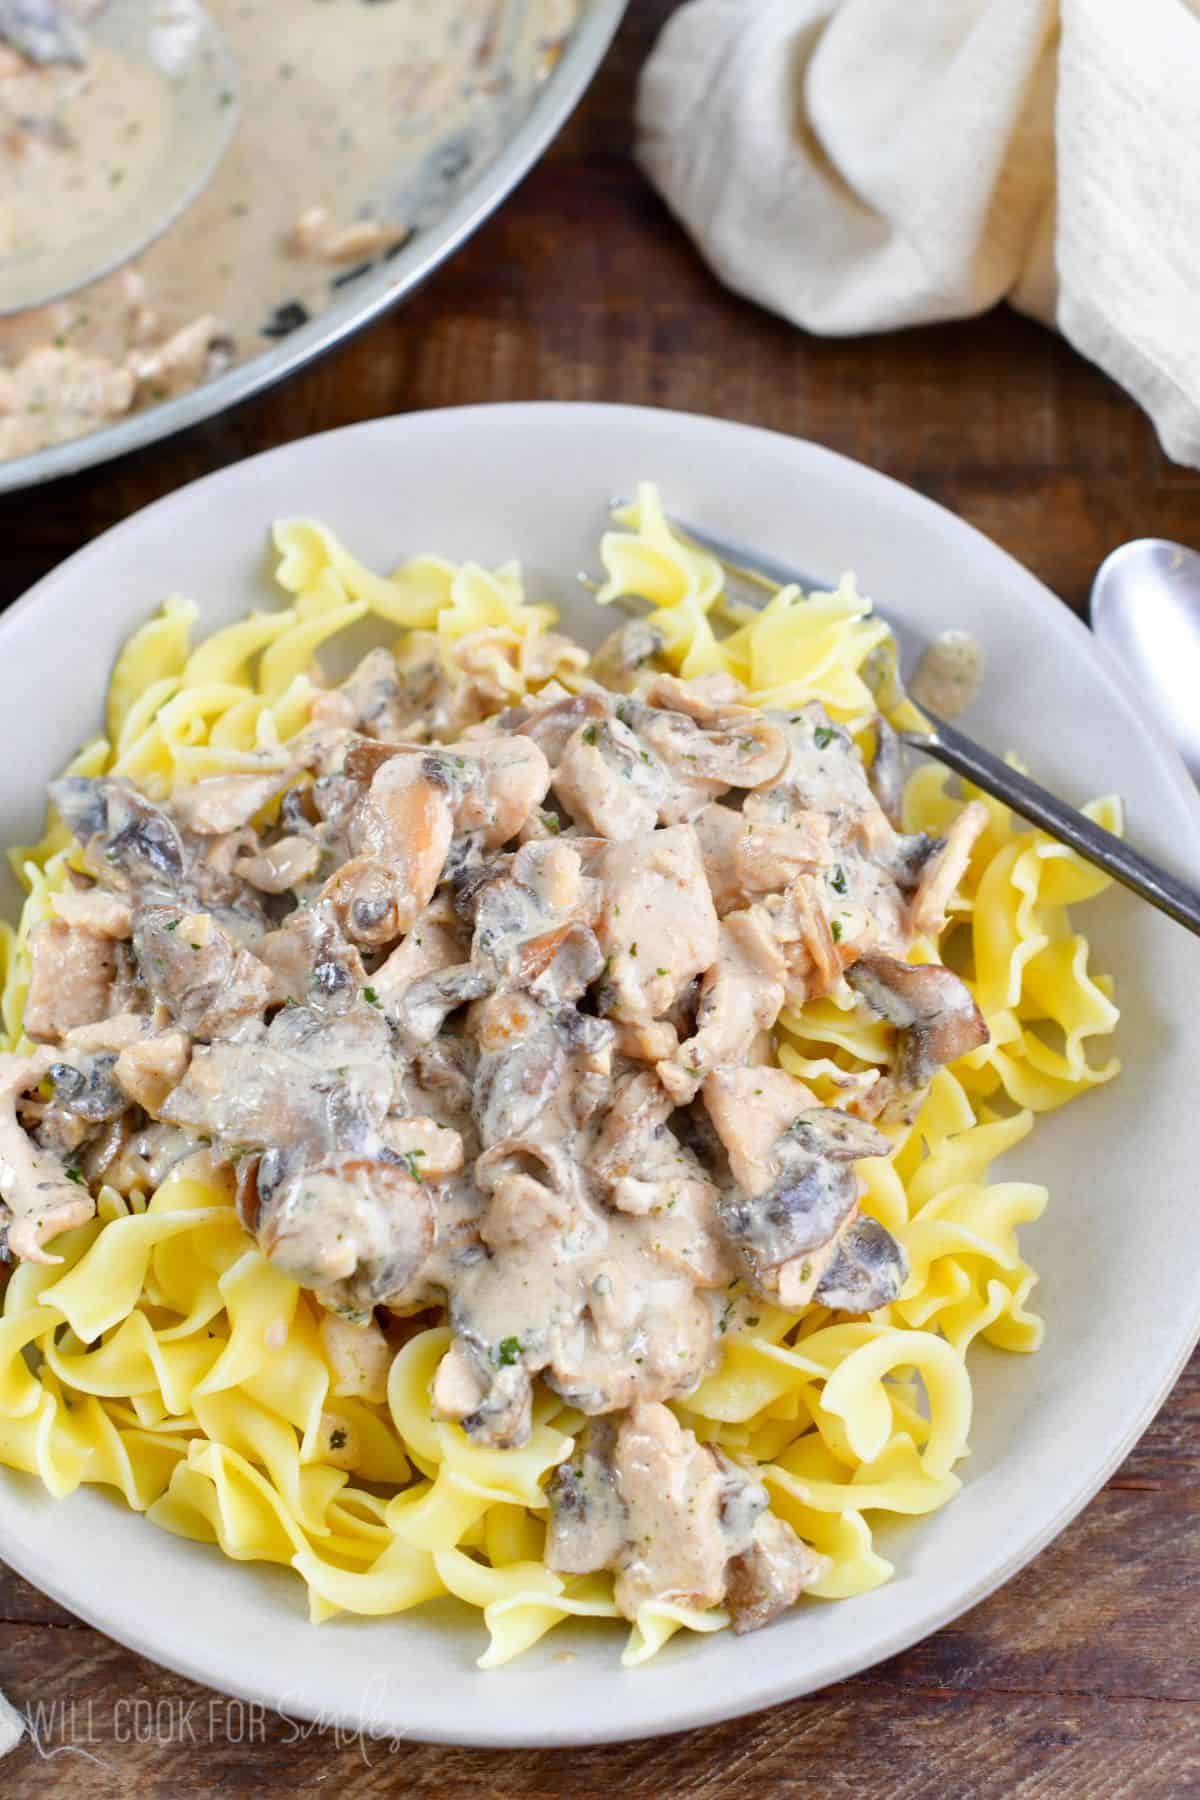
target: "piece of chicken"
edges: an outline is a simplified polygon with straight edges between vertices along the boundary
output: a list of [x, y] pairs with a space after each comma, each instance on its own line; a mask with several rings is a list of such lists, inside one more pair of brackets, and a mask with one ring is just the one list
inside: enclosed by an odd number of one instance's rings
[[715, 1069], [745, 1062], [758, 1035], [774, 1026], [784, 1002], [787, 965], [767, 915], [754, 908], [728, 914], [720, 925], [718, 956], [703, 978], [694, 1036], [680, 1045], [674, 1056], [658, 1065], [659, 1079], [681, 1106], [694, 1097], [702, 1081]]
[[605, 897], [597, 934], [608, 965], [604, 979], [614, 1017], [633, 1020], [659, 1018], [666, 1014], [689, 982], [716, 962], [719, 941], [718, 920], [705, 876], [696, 833], [688, 825], [650, 832], [606, 848], [601, 865]]
[[966, 872], [973, 846], [988, 822], [987, 809], [980, 801], [972, 801], [956, 817], [945, 835], [922, 866], [909, 911], [909, 925], [913, 937], [938, 935], [945, 926], [947, 909]]
[[751, 1471], [697, 1440], [664, 1405], [644, 1402], [634, 1405], [615, 1428], [606, 1421], [592, 1424], [584, 1453], [559, 1468], [550, 1484], [551, 1516], [546, 1551], [547, 1565], [568, 1574], [607, 1568], [615, 1570], [614, 1598], [625, 1616], [635, 1620], [644, 1604], [669, 1604], [706, 1609], [727, 1600], [736, 1628], [744, 1632], [764, 1625], [790, 1605], [826, 1566], [783, 1521], [769, 1514], [767, 1492]]
[[103, 1019], [109, 1010], [112, 989], [118, 968], [114, 938], [85, 926], [68, 924], [61, 919], [44, 919], [31, 933], [32, 972], [23, 1015], [23, 1026], [28, 1037], [41, 1042], [55, 1042], [73, 1028]]

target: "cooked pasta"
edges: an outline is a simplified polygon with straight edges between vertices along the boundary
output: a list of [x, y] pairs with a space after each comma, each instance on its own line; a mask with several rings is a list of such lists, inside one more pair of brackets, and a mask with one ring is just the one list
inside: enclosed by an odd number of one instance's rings
[[[861, 1595], [893, 1574], [872, 1536], [880, 1518], [934, 1512], [957, 1493], [971, 1422], [970, 1345], [1034, 1352], [1043, 1338], [1019, 1233], [1048, 1203], [1041, 1185], [990, 1176], [993, 1161], [1024, 1144], [1038, 1118], [1119, 1072], [1090, 1040], [1112, 1037], [1118, 1010], [1071, 912], [1106, 886], [1093, 869], [980, 794], [958, 795], [934, 766], [910, 778], [895, 829], [863, 810], [857, 849], [841, 849], [846, 787], [822, 821], [769, 804], [782, 793], [777, 742], [828, 751], [867, 809], [865, 775], [887, 731], [875, 699], [890, 637], [848, 576], [834, 593], [778, 590], [754, 613], [729, 596], [723, 567], [673, 533], [648, 486], [603, 539], [601, 605], [637, 596], [650, 609], [590, 660], [523, 591], [520, 572], [420, 557], [381, 577], [319, 524], [276, 525], [277, 576], [289, 603], [197, 639], [198, 608], [174, 597], [125, 644], [110, 682], [104, 731], [72, 763], [40, 843], [10, 853], [27, 895], [18, 927], [3, 926], [4, 1113], [0, 1117], [10, 1262], [0, 1321], [0, 1460], [64, 1498], [84, 1482], [111, 1486], [156, 1525], [244, 1560], [289, 1565], [306, 1583], [311, 1617], [394, 1614], [447, 1593], [481, 1611], [489, 1639], [480, 1666], [504, 1664], [570, 1616], [628, 1619], [627, 1665], [652, 1657], [674, 1633], [750, 1627], [780, 1609], [763, 1574], [821, 1601]], [[612, 1180], [614, 1232], [671, 1231], [646, 1159], [673, 1117], [692, 1198], [716, 1155], [734, 1172], [715, 1204], [730, 1250], [702, 1277], [693, 1244], [668, 1246], [677, 1316], [698, 1305], [705, 1321], [693, 1363], [662, 1376], [679, 1343], [647, 1344], [659, 1388], [631, 1354], [603, 1406], [562, 1347], [535, 1360], [521, 1337], [479, 1336], [486, 1294], [393, 1279], [389, 1308], [301, 1213], [273, 1224], [264, 1144], [205, 1110], [196, 1084], [246, 1037], [259, 1053], [265, 1011], [298, 1019], [315, 1003], [233, 923], [240, 888], [158, 925], [203, 960], [226, 919], [224, 998], [159, 1003], [152, 1057], [130, 1027], [130, 982], [149, 979], [144, 921], [129, 952], [129, 910], [154, 906], [118, 880], [131, 831], [149, 861], [165, 857], [164, 817], [203, 833], [211, 881], [261, 881], [254, 907], [279, 940], [296, 921], [272, 895], [343, 907], [363, 1017], [376, 1010], [394, 1033], [416, 1015], [393, 975], [408, 940], [458, 929], [433, 889], [372, 940], [361, 881], [351, 902], [312, 848], [312, 812], [358, 763], [298, 763], [298, 745], [351, 746], [367, 771], [507, 753], [557, 707], [597, 783], [596, 724], [672, 778], [649, 795], [646, 840], [617, 815], [644, 797], [640, 768], [614, 798], [567, 775], [560, 741], [550, 802], [527, 805], [511, 831], [472, 798], [486, 850], [466, 870], [518, 865], [564, 880], [546, 845], [606, 856], [607, 895], [641, 892], [637, 845], [701, 840], [724, 953], [766, 919], [791, 949], [786, 999], [718, 1040], [727, 990], [709, 973], [690, 1029], [662, 966], [649, 976], [611, 918], [607, 961], [584, 982], [603, 1002], [572, 1016], [571, 1081], [596, 1077], [617, 1033], [620, 1095], [667, 1097], [657, 1130]], [[643, 1460], [740, 1512], [742, 1536], [713, 1584], [651, 1582], [643, 1563], [579, 1550], [615, 1490], [636, 1511], [623, 1456], [629, 1431]], [[407, 1206], [426, 1182], [462, 1198], [445, 1124], [407, 1116], [410, 1145], [374, 1153]], [[747, 1124], [765, 1088], [804, 1151], [768, 1220], [747, 1170], [766, 1154]], [[780, 1205], [818, 1180], [822, 1196], [843, 1195], [836, 1233], [819, 1252], [770, 1253]], [[85, 913], [90, 955], [105, 957], [105, 1005], [83, 1024], [63, 1013], [79, 971], [60, 961], [52, 993], [37, 968], [48, 944], [69, 960]], [[401, 638], [391, 659], [331, 688], [316, 659], [365, 617]], [[458, 1004], [514, 1006], [544, 975], [489, 1000], [445, 956], [423, 978], [443, 980], [440, 1029]], [[200, 1021], [236, 989], [252, 949], [257, 1013], [226, 1033]], [[743, 811], [694, 798], [701, 776], [719, 796], [731, 754], [754, 766]], [[500, 1262], [499, 1202], [534, 1193], [527, 1160], [491, 1186], [489, 1257]], [[439, 763], [429, 792], [405, 787], [407, 857], [448, 778]], [[934, 1054], [918, 997], [931, 980], [959, 1024]], [[441, 1211], [436, 1228], [481, 1257], [478, 1219]], [[40, 1212], [14, 1187], [14, 1158], [52, 1188]], [[879, 875], [883, 831], [912, 864], [904, 878]], [[512, 1140], [511, 1120], [483, 1138], [475, 1178]], [[677, 1121], [702, 1106], [711, 1115], [701, 1155]], [[758, 965], [736, 964], [729, 994], [757, 995]], [[673, 919], [662, 961], [685, 956], [686, 920]], [[107, 802], [104, 840], [71, 814]], [[514, 1106], [506, 1064], [486, 1105]], [[817, 881], [823, 911], [787, 921]], [[589, 1262], [590, 1293], [610, 1295], [613, 1277]], [[1118, 830], [1120, 805], [1108, 798], [1090, 814]], [[604, 1414], [625, 1409], [618, 1438], [602, 1436]], [[486, 1379], [467, 1352], [488, 1342]]]

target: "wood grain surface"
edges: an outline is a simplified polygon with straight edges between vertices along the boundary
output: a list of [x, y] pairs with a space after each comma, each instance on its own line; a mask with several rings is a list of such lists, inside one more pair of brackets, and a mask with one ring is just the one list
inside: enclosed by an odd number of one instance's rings
[[[1017, 555], [1078, 611], [1103, 554], [1130, 535], [1200, 539], [1200, 477], [1166, 461], [1145, 418], [1125, 396], [1051, 334], [1005, 311], [954, 326], [844, 342], [812, 340], [719, 288], [634, 168], [629, 155], [633, 82], [671, 0], [638, 0], [595, 86], [552, 152], [508, 205], [416, 299], [300, 378], [183, 438], [0, 505], [0, 603], [7, 603], [72, 550], [147, 502], [214, 468], [303, 434], [393, 411], [522, 398], [639, 402], [737, 418], [809, 437], [884, 470], [954, 509]], [[0, 1567], [0, 1685], [21, 1708], [44, 1703], [42, 1755], [26, 1744], [0, 1768], [6, 1796], [259, 1794], [329, 1788], [348, 1798], [389, 1793], [520, 1797], [612, 1793], [852, 1796], [1175, 1800], [1200, 1793], [1200, 1358], [1131, 1458], [1080, 1518], [1019, 1577], [953, 1625], [905, 1654], [821, 1694], [740, 1722], [650, 1742], [571, 1752], [490, 1753], [344, 1740], [257, 1718], [119, 1648]]]

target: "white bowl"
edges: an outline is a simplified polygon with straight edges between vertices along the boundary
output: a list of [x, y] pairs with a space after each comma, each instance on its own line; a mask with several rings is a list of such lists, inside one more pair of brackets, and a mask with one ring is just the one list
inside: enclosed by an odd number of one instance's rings
[[[897, 1579], [852, 1602], [806, 1605], [758, 1636], [678, 1637], [645, 1669], [622, 1672], [615, 1629], [559, 1628], [513, 1666], [485, 1675], [473, 1667], [484, 1640], [477, 1616], [451, 1603], [386, 1621], [345, 1617], [311, 1628], [299, 1580], [160, 1533], [98, 1489], [53, 1503], [31, 1479], [0, 1471], [0, 1544], [7, 1561], [65, 1605], [132, 1648], [208, 1684], [302, 1717], [426, 1740], [485, 1745], [578, 1744], [666, 1731], [729, 1717], [810, 1691], [893, 1654], [979, 1601], [1059, 1532], [1117, 1465], [1161, 1404], [1200, 1330], [1200, 1228], [1191, 1115], [1200, 1049], [1200, 944], [1140, 903], [1116, 891], [1086, 909], [1084, 926], [1119, 983], [1124, 1079], [1045, 1119], [1009, 1163], [1052, 1189], [1050, 1210], [1022, 1239], [1044, 1280], [1035, 1298], [1049, 1321], [1046, 1347], [1033, 1359], [980, 1349], [972, 1355], [977, 1411], [963, 1493], [941, 1513], [885, 1533]], [[593, 566], [607, 498], [648, 476], [680, 513], [811, 570], [857, 570], [863, 590], [921, 629], [965, 626], [983, 643], [988, 679], [968, 723], [995, 749], [1015, 748], [1049, 784], [1075, 799], [1120, 790], [1134, 841], [1182, 871], [1200, 875], [1200, 801], [1150, 715], [1079, 621], [1011, 558], [945, 511], [878, 474], [805, 442], [700, 417], [599, 406], [508, 405], [386, 419], [298, 442], [225, 470], [155, 504], [78, 553], [0, 620], [0, 705], [8, 749], [0, 773], [0, 833], [7, 844], [38, 832], [46, 782], [99, 722], [107, 672], [121, 640], [174, 590], [194, 597], [209, 628], [266, 601], [266, 529], [276, 516], [309, 513], [329, 522], [363, 559], [384, 568], [423, 548], [489, 562], [520, 556], [532, 591], [557, 600], [567, 625], [597, 637], [574, 572]]]

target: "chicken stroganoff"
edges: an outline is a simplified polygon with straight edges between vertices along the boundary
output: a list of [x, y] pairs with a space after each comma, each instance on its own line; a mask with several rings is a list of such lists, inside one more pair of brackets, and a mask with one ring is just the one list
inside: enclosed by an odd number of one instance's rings
[[[9, 963], [0, 1147], [4, 1256], [13, 1264], [0, 1334], [0, 1459], [59, 1481], [74, 1449], [80, 1479], [112, 1480], [164, 1525], [232, 1547], [235, 1489], [267, 1479], [293, 1517], [286, 1553], [324, 1610], [386, 1611], [445, 1590], [482, 1605], [511, 1655], [536, 1635], [518, 1604], [626, 1616], [645, 1655], [677, 1627], [758, 1629], [808, 1593], [837, 1598], [885, 1577], [857, 1507], [923, 1512], [951, 1496], [970, 1411], [962, 1357], [973, 1334], [1028, 1349], [1035, 1332], [1013, 1226], [1041, 1208], [1024, 1183], [986, 1187], [987, 1164], [1044, 1109], [1108, 1074], [1017, 1022], [1037, 1007], [995, 1008], [979, 927], [999, 858], [1040, 850], [1002, 811], [928, 785], [913, 818], [891, 726], [871, 710], [861, 671], [886, 639], [856, 595], [782, 596], [721, 639], [700, 629], [725, 606], [713, 568], [670, 536], [649, 490], [605, 549], [611, 598], [649, 540], [685, 585], [588, 654], [520, 596], [515, 576], [419, 559], [385, 582], [315, 526], [280, 528], [290, 614], [253, 616], [191, 651], [183, 602], [139, 633], [117, 666], [106, 741], [51, 787], [53, 824]], [[318, 644], [371, 609], [411, 628], [333, 683], [312, 658]], [[794, 644], [825, 635], [826, 672], [766, 688], [752, 665], [782, 623]], [[1082, 1004], [1105, 998], [1077, 962], [1039, 974], [1046, 1022]], [[122, 1232], [146, 1239], [118, 1317], [93, 1291]], [[976, 947], [950, 967], [937, 950], [951, 919], [971, 923]], [[179, 1263], [191, 1229], [217, 1232], [203, 1279]], [[303, 1357], [323, 1372], [315, 1417], [294, 1410]], [[1072, 860], [1074, 899], [1101, 885]], [[238, 1271], [260, 1285], [250, 1326]], [[94, 1443], [67, 1397], [93, 1412]]]

